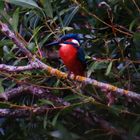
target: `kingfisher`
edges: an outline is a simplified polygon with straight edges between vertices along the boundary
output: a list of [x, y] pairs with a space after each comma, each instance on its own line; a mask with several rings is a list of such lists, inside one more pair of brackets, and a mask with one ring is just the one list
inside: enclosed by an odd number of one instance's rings
[[46, 46], [57, 46], [61, 47], [59, 49], [59, 55], [62, 60], [64, 64], [67, 68], [69, 71], [68, 75], [70, 75], [72, 72], [74, 75], [75, 76], [79, 75], [81, 76], [85, 76], [86, 63], [84, 50], [82, 49], [84, 48], [80, 47], [80, 38], [78, 34], [71, 33], [69, 34], [63, 35], [63, 36], [58, 39], [58, 40], [51, 43]]

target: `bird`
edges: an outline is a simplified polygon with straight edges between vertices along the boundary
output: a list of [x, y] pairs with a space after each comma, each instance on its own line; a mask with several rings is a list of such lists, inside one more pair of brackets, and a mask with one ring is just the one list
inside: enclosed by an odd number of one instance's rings
[[84, 48], [80, 47], [80, 41], [79, 34], [70, 33], [65, 35], [64, 35], [58, 39], [58, 40], [48, 44], [47, 46], [58, 46], [60, 47], [58, 53], [59, 51], [59, 55], [63, 62], [66, 67], [69, 71], [68, 75], [70, 76], [72, 72], [75, 75], [73, 76], [77, 76], [77, 75], [81, 76], [85, 76], [86, 64], [85, 54], [83, 49]]

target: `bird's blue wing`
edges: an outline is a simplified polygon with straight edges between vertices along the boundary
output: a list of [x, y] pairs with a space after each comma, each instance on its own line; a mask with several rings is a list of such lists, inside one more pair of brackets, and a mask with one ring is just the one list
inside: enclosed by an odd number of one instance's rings
[[79, 47], [78, 46], [78, 50], [77, 54], [78, 58], [82, 63], [86, 64], [85, 54], [83, 48]]

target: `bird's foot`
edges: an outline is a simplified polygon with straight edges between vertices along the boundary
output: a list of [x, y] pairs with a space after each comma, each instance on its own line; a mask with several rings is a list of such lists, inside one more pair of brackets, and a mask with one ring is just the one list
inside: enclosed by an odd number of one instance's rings
[[68, 72], [67, 78], [70, 79], [71, 79], [75, 80], [76, 78], [76, 74], [75, 76], [72, 72]]
[[67, 78], [69, 79], [73, 79], [73, 81], [71, 81], [73, 85], [74, 88], [78, 87], [77, 86], [77, 82], [75, 81], [76, 77], [77, 76], [72, 73], [73, 72], [68, 72]]

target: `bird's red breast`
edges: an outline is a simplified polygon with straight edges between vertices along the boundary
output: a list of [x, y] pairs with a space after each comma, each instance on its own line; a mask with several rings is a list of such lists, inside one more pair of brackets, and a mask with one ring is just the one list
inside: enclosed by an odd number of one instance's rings
[[77, 55], [77, 48], [73, 47], [73, 45], [69, 44], [62, 44], [64, 43], [60, 44], [61, 46], [59, 50], [59, 54], [63, 62], [69, 70], [69, 71], [74, 73], [74, 75], [79, 75], [84, 76], [85, 74], [84, 69], [85, 71], [85, 68], [83, 64], [81, 64], [83, 63], [79, 61]]

